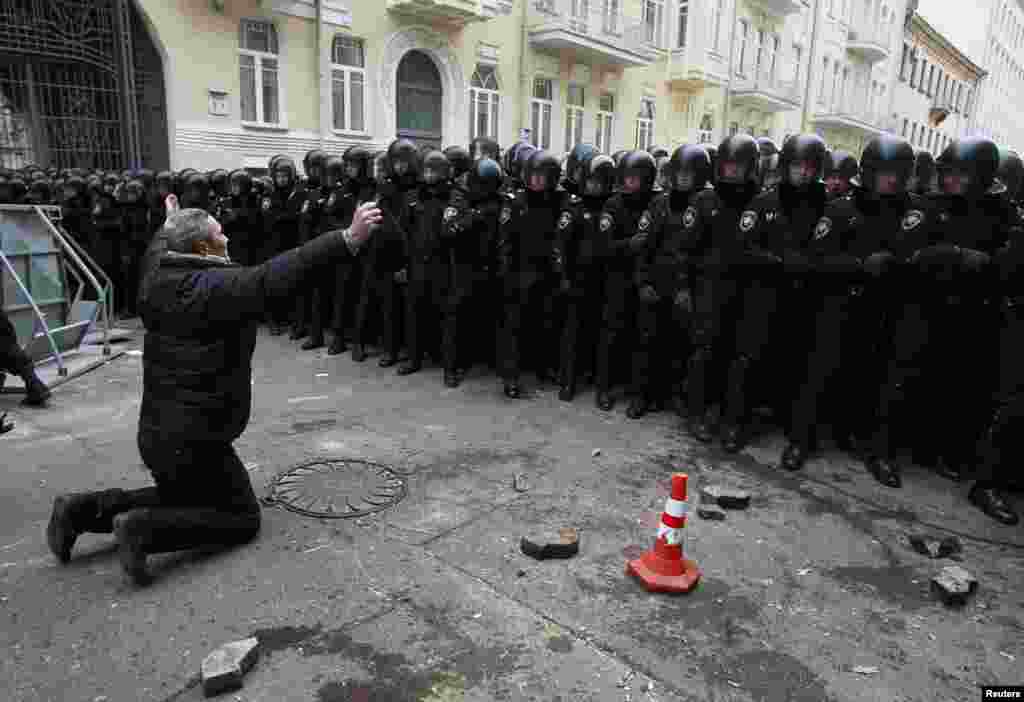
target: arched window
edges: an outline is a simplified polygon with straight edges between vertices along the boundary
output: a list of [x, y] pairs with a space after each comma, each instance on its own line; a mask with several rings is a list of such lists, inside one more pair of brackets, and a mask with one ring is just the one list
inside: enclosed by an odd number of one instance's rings
[[365, 109], [365, 48], [363, 39], [342, 35], [335, 37], [332, 43], [332, 102], [333, 128], [340, 131], [365, 132], [366, 128]]
[[498, 141], [498, 132], [500, 105], [499, 87], [494, 66], [478, 64], [471, 78], [469, 114], [470, 122], [470, 140], [479, 137], [489, 137]]
[[240, 74], [241, 121], [255, 124], [276, 125], [280, 123], [279, 44], [276, 29], [270, 21], [243, 19], [240, 24], [239, 44]]

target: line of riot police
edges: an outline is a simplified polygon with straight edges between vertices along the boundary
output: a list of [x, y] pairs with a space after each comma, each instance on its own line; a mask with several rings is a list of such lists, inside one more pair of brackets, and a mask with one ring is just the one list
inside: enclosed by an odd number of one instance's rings
[[489, 138], [436, 152], [396, 139], [385, 152], [352, 146], [341, 157], [311, 150], [303, 160], [304, 179], [288, 156], [271, 158], [264, 179], [243, 171], [101, 174], [25, 172], [0, 174], [0, 203], [56, 196], [67, 228], [130, 290], [148, 240], [163, 221], [162, 199], [175, 191], [184, 207], [206, 208], [222, 223], [232, 260], [248, 266], [349, 223], [358, 204], [374, 199], [385, 216], [367, 249], [317, 280], [308, 295], [266, 313], [271, 334], [289, 333], [306, 351], [321, 347], [363, 363], [372, 344], [381, 349], [380, 365], [411, 375], [432, 359], [443, 368], [443, 384], [456, 388], [475, 363], [495, 368], [508, 398], [520, 398], [524, 371], [560, 385], [559, 398], [571, 402], [581, 383], [593, 384], [598, 408], [611, 410], [622, 387], [629, 418], [675, 406], [700, 442], [718, 439], [726, 452], [740, 451], [757, 429], [755, 408], [768, 408], [789, 439], [780, 467], [799, 471], [819, 448], [824, 435], [858, 458], [879, 483], [898, 488], [907, 456], [954, 480], [975, 479], [969, 501], [1003, 524], [1018, 522], [1005, 494], [1016, 479], [1014, 430], [1024, 418], [1024, 376], [1014, 363], [1024, 344], [1024, 287], [1015, 272], [1024, 246], [1020, 205], [1024, 167], [1018, 156], [978, 137], [953, 142], [936, 162], [894, 135], [873, 138], [860, 157], [828, 149], [817, 135], [790, 136], [780, 149], [770, 140], [735, 134], [716, 148], [697, 145], [606, 154], [579, 144], [564, 159], [521, 142], [502, 152]]

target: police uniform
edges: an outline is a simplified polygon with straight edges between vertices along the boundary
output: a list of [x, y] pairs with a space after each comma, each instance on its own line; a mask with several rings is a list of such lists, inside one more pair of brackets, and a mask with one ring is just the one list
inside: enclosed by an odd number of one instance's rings
[[451, 190], [446, 186], [424, 186], [413, 192], [409, 202], [410, 227], [407, 233], [405, 257], [408, 263], [407, 276], [405, 326], [408, 365], [402, 367], [399, 372], [405, 374], [418, 369], [425, 353], [440, 356], [442, 309], [448, 297], [449, 273], [449, 258], [443, 244], [442, 233]]
[[[366, 256], [348, 257], [338, 262], [330, 272], [334, 282], [331, 323], [334, 337], [328, 352], [333, 355], [346, 350], [345, 338], [355, 320], [363, 282]], [[347, 179], [343, 183], [330, 192], [324, 205], [323, 227], [324, 231], [343, 229], [351, 225], [354, 213], [359, 204], [374, 199], [374, 189], [369, 186], [360, 188], [357, 182]]]

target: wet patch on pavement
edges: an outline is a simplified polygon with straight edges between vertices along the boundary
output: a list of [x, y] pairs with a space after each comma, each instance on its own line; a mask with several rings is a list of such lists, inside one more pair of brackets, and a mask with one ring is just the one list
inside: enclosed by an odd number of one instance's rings
[[824, 570], [823, 574], [851, 589], [872, 595], [897, 605], [906, 610], [916, 610], [934, 605], [928, 595], [929, 586], [928, 577], [917, 573], [913, 567], [900, 565], [888, 565], [879, 567], [867, 566], [839, 566]]
[[754, 702], [828, 702], [834, 698], [829, 695], [825, 681], [793, 656], [774, 650], [756, 650], [738, 654], [703, 658], [704, 671], [709, 681], [718, 685], [723, 691], [733, 689], [747, 693]]

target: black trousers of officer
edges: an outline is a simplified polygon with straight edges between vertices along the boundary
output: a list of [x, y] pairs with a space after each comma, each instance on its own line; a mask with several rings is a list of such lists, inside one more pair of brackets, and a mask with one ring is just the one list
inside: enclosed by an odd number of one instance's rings
[[75, 529], [80, 532], [112, 533], [114, 516], [125, 514], [131, 519], [133, 533], [138, 535], [145, 553], [158, 553], [214, 546], [227, 547], [251, 541], [259, 532], [261, 520], [260, 507], [245, 468], [230, 442], [169, 440], [141, 428], [137, 438], [142, 459], [154, 480], [156, 486], [132, 490], [113, 489], [91, 494], [93, 498], [84, 504], [83, 513], [70, 515]]
[[354, 337], [353, 342], [357, 345], [365, 345], [371, 339], [380, 339], [385, 354], [395, 357], [399, 355], [402, 339], [402, 319], [404, 290], [394, 281], [394, 271], [376, 269], [371, 264], [365, 268], [356, 315]]
[[462, 327], [472, 329], [471, 333], [459, 332], [460, 346], [467, 355], [467, 366], [474, 362], [484, 363], [492, 369], [497, 370], [499, 363], [499, 333], [504, 313], [504, 280], [498, 275], [496, 264], [475, 267], [467, 313], [470, 327], [463, 323]]
[[357, 257], [340, 263], [330, 268], [325, 274], [333, 280], [332, 311], [330, 325], [336, 337], [344, 339], [348, 333], [354, 326], [362, 289], [365, 264], [363, 258]]
[[121, 298], [125, 309], [131, 313], [135, 313], [142, 263], [149, 244], [133, 240], [122, 242], [122, 254], [124, 289]]
[[439, 355], [441, 344], [441, 328], [443, 308], [446, 302], [449, 272], [447, 262], [441, 257], [432, 257], [426, 261], [410, 261], [407, 273], [407, 283], [405, 301], [405, 339], [409, 361], [421, 362], [425, 354]]
[[672, 386], [668, 381], [665, 364], [666, 356], [658, 346], [659, 336], [664, 332], [664, 328], [671, 316], [672, 299], [660, 298], [656, 301], [650, 302], [638, 300], [636, 306], [634, 346], [632, 356], [632, 385], [634, 393], [650, 401], [663, 401], [668, 399]]
[[781, 289], [782, 282], [777, 277], [769, 275], [745, 281], [741, 286], [740, 314], [736, 319], [734, 344], [726, 376], [726, 393], [723, 406], [723, 420], [727, 425], [744, 426], [749, 422], [752, 408], [756, 395], [756, 376], [772, 347], [773, 341], [779, 333]]
[[1020, 361], [1024, 352], [1024, 299], [1013, 299], [1002, 303], [999, 318], [999, 341], [998, 384], [988, 411], [984, 415], [989, 423], [979, 444], [978, 455], [979, 460], [973, 477], [981, 484], [1001, 489], [1014, 488], [1020, 489], [1024, 484], [1024, 472], [1020, 468], [1024, 453], [1020, 439], [1024, 429], [1024, 368]]
[[486, 328], [473, 317], [476, 309], [474, 296], [486, 289], [480, 283], [481, 272], [475, 271], [472, 263], [458, 262], [451, 257], [447, 271], [449, 276], [441, 307], [442, 321], [441, 353], [443, 366], [446, 371], [453, 371], [470, 367], [475, 359], [471, 345], [475, 336], [486, 337], [489, 330], [492, 341], [494, 332], [493, 322]]
[[692, 341], [694, 351], [690, 359], [687, 371], [687, 407], [689, 416], [693, 419], [698, 419], [723, 398], [725, 387], [725, 376], [735, 348], [735, 324], [743, 313], [743, 286], [739, 280], [715, 274], [702, 274], [697, 277], [694, 283]]
[[650, 376], [652, 384], [648, 397], [657, 402], [671, 401], [675, 398], [682, 397], [687, 363], [692, 353], [691, 339], [693, 319], [692, 309], [686, 309], [676, 304], [674, 296], [661, 298], [655, 305], [656, 327], [649, 352]]
[[550, 272], [541, 270], [529, 270], [509, 272], [504, 281], [504, 312], [498, 332], [498, 358], [499, 374], [505, 381], [517, 381], [523, 364], [538, 372], [544, 371], [553, 363], [556, 339], [552, 342], [555, 327], [553, 322], [555, 309], [554, 280]]
[[[622, 368], [615, 361], [624, 345], [632, 354], [634, 332], [638, 304], [637, 294], [631, 271], [611, 270], [606, 273], [601, 318], [601, 326], [597, 348], [595, 382], [598, 392], [609, 392]], [[638, 374], [632, 373], [632, 356], [625, 356], [630, 359], [629, 363], [631, 390], [636, 390], [632, 385]]]
[[560, 345], [560, 359], [559, 376], [562, 383], [574, 387], [581, 376], [595, 371], [597, 346], [600, 335], [603, 292], [603, 282], [600, 271], [589, 271], [578, 275], [570, 283], [570, 287], [565, 296], [565, 312]]

